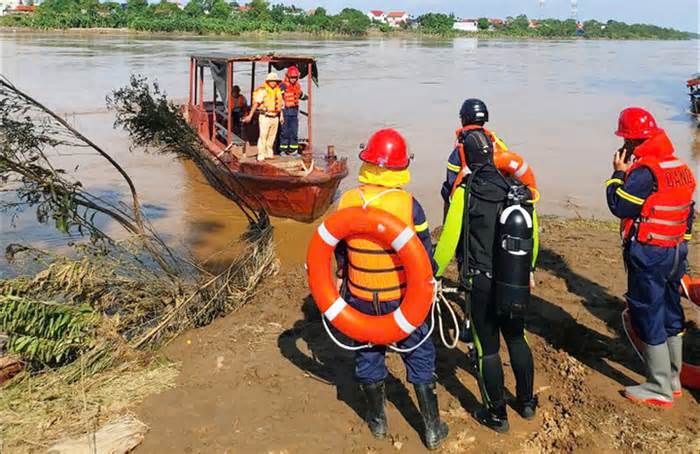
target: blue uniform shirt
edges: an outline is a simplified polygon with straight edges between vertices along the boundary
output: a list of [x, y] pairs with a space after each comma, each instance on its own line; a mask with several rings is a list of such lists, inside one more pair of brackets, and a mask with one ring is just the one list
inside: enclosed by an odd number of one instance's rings
[[446, 178], [442, 186], [441, 193], [443, 199], [446, 204], [449, 203], [449, 200], [455, 180], [456, 180], [461, 169], [461, 161], [458, 148], [455, 148], [450, 155], [448, 159]]

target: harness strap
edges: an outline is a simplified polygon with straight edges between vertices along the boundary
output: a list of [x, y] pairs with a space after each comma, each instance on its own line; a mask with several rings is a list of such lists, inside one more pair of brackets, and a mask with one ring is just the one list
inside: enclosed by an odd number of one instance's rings
[[507, 251], [529, 251], [534, 249], [534, 238], [526, 239], [505, 235], [503, 239], [503, 245]]
[[382, 249], [378, 250], [358, 248], [347, 245], [348, 250], [350, 250], [354, 252], [365, 254], [381, 255], [388, 254], [395, 254], [395, 251], [392, 249]]
[[375, 274], [391, 272], [399, 271], [403, 271], [404, 270], [404, 266], [399, 266], [391, 268], [381, 269], [369, 269], [357, 266], [349, 262], [349, 266], [355, 270], [367, 273], [375, 273]]
[[391, 292], [404, 289], [407, 287], [407, 284], [405, 283], [398, 286], [385, 288], [371, 288], [358, 285], [353, 282], [348, 277], [348, 281], [350, 285], [360, 290], [367, 292], [375, 293], [386, 292]]

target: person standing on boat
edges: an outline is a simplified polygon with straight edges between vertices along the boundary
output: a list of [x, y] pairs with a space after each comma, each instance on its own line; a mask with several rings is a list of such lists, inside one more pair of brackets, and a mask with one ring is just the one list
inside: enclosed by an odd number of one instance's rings
[[247, 112], [248, 107], [246, 98], [241, 93], [241, 88], [237, 85], [232, 86], [232, 94], [230, 110], [231, 110], [233, 117], [233, 132], [240, 137], [242, 129], [242, 121]]
[[280, 153], [293, 154], [297, 154], [299, 150], [298, 132], [299, 126], [299, 109], [300, 101], [306, 99], [306, 95], [303, 92], [299, 81], [300, 73], [299, 69], [295, 66], [291, 66], [287, 72], [285, 80], [281, 85], [284, 101], [284, 122], [281, 128], [280, 139]]
[[257, 146], [257, 160], [260, 161], [274, 157], [274, 147], [280, 124], [284, 124], [284, 114], [282, 110], [284, 102], [282, 92], [279, 86], [280, 80], [279, 76], [274, 72], [270, 72], [266, 77], [265, 83], [254, 91], [253, 98], [253, 104], [249, 113], [242, 122], [249, 123], [252, 119], [255, 112], [259, 112], [259, 136]]
[[[431, 260], [434, 273], [436, 268], [432, 257], [433, 253], [428, 223], [422, 207], [410, 193], [402, 188], [410, 181], [409, 160], [405, 139], [394, 129], [382, 129], [373, 135], [359, 157], [363, 161], [358, 178], [361, 185], [344, 193], [341, 197], [338, 209], [356, 206], [371, 206], [388, 212], [396, 216], [416, 232]], [[405, 292], [406, 280], [404, 269], [393, 251], [387, 251], [385, 246], [369, 238], [355, 238], [340, 242], [336, 248], [337, 274], [342, 293], [348, 304], [365, 314], [382, 315], [394, 312], [400, 305]], [[435, 379], [436, 350], [431, 338], [424, 339], [429, 332], [429, 323], [425, 322], [406, 339], [398, 343], [398, 348], [407, 349], [418, 346], [414, 351], [401, 354], [406, 367], [408, 381], [414, 385], [424, 425], [423, 439], [428, 449], [436, 449], [448, 435], [448, 425], [440, 420]], [[355, 352], [355, 376], [366, 399], [368, 406], [367, 422], [372, 433], [376, 438], [385, 438], [388, 430], [385, 412], [385, 380], [388, 374], [385, 362], [386, 346], [377, 346]]]
[[613, 162], [614, 172], [606, 184], [607, 200], [611, 213], [620, 218], [623, 243], [623, 255], [628, 277], [628, 290], [625, 294], [629, 316], [628, 334], [645, 362], [646, 383], [625, 388], [624, 395], [629, 400], [659, 407], [672, 407], [675, 398], [681, 397], [680, 373], [682, 366], [682, 338], [685, 320], [681, 302], [680, 290], [681, 280], [687, 268], [688, 241], [691, 237], [694, 214], [693, 194], [696, 187], [696, 181], [689, 167], [674, 154], [674, 148], [664, 130], [659, 128], [653, 116], [647, 110], [632, 107], [621, 111], [616, 135], [624, 139], [624, 146], [615, 154]]
[[[537, 193], [534, 175], [528, 164], [512, 151], [493, 133], [483, 127], [489, 119], [489, 112], [484, 102], [478, 99], [466, 99], [460, 110], [461, 128], [456, 132], [457, 142], [448, 160], [446, 177], [441, 190], [445, 205], [445, 229], [458, 237], [456, 252], [461, 285], [465, 295], [465, 318], [460, 338], [475, 345], [477, 371], [484, 407], [473, 415], [480, 423], [500, 433], [507, 432], [509, 428], [502, 361], [499, 354], [501, 333], [506, 342], [516, 382], [516, 399], [514, 407], [524, 419], [533, 419], [538, 403], [533, 391], [534, 381], [534, 359], [525, 335], [525, 312], [530, 301], [529, 286], [537, 254], [537, 232], [534, 205]], [[521, 237], [513, 237], [501, 231], [504, 220], [514, 210], [521, 212], [523, 223], [531, 231]], [[513, 306], [507, 291], [501, 291], [503, 281], [516, 275], [525, 280], [518, 285], [518, 306]], [[449, 209], [455, 192], [466, 198], [464, 213], [456, 213], [457, 229], [448, 228], [447, 223], [453, 219]], [[501, 248], [511, 253], [502, 260]]]

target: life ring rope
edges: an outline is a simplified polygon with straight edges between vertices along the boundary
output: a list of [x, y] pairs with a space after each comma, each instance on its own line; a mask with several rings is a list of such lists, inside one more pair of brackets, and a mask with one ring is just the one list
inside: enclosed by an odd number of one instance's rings
[[[326, 320], [342, 333], [360, 342], [375, 345], [390, 345], [406, 338], [420, 326], [430, 314], [436, 295], [436, 284], [429, 258], [414, 230], [395, 216], [378, 208], [357, 206], [336, 211], [320, 224], [310, 244], [306, 262], [309, 287], [314, 300]], [[382, 315], [364, 314], [353, 307], [339, 294], [332, 268], [333, 251], [341, 240], [358, 235], [368, 236], [392, 249], [404, 266], [406, 286], [401, 305], [391, 313]]]
[[[431, 336], [435, 328], [436, 311], [437, 312], [438, 328], [441, 340], [444, 346], [449, 349], [454, 349], [458, 346], [460, 332], [458, 319], [454, 310], [444, 295], [444, 293], [454, 293], [458, 289], [448, 288], [443, 288], [440, 283], [436, 292], [437, 297], [434, 301], [431, 310], [431, 319], [430, 328], [422, 340], [412, 347], [404, 349], [399, 348], [392, 344], [386, 347], [397, 353], [409, 353], [415, 350], [425, 343]], [[328, 315], [328, 311], [321, 318], [322, 323], [326, 332], [331, 340], [340, 348], [350, 351], [357, 351], [375, 347], [371, 343], [355, 346], [351, 346], [344, 343], [335, 336], [330, 328], [326, 319], [333, 320]], [[443, 307], [447, 310], [452, 320], [454, 330], [454, 334], [451, 341], [447, 340], [446, 330], [442, 318], [442, 313]], [[347, 304], [341, 297], [334, 304], [342, 301], [341, 307]], [[337, 314], [330, 314], [334, 318]]]

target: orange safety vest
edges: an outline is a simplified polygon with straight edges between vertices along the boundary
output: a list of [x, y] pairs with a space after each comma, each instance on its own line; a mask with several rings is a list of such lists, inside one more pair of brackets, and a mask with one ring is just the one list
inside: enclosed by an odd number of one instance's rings
[[278, 114], [281, 112], [283, 104], [282, 92], [279, 86], [273, 89], [266, 83], [260, 87], [256, 90], [256, 94], [263, 90], [265, 91], [265, 95], [263, 103], [261, 105], [261, 110], [266, 114]]
[[[350, 293], [357, 298], [367, 301], [374, 301], [375, 296], [381, 302], [400, 300], [404, 296], [406, 288], [406, 277], [403, 266], [396, 254], [391, 248], [368, 237], [360, 236], [347, 239], [348, 259], [348, 267], [347, 282]], [[393, 214], [415, 231], [413, 220], [413, 198], [411, 194], [401, 189], [394, 189], [372, 185], [363, 185], [358, 188], [349, 191], [342, 195], [338, 209], [356, 206], [371, 206]]]
[[243, 113], [246, 109], [247, 105], [247, 101], [245, 97], [243, 95], [239, 95], [239, 96], [231, 98], [231, 104], [230, 109], [233, 111], [237, 113]]
[[287, 78], [284, 83], [285, 85], [285, 89], [283, 92], [284, 104], [286, 108], [295, 108], [299, 106], [301, 97], [302, 97], [303, 93], [302, 89], [298, 81], [293, 85]]
[[465, 131], [481, 129], [491, 141], [494, 147], [493, 159], [495, 167], [503, 173], [511, 176], [519, 181], [530, 189], [536, 191], [537, 187], [534, 173], [528, 163], [518, 154], [509, 150], [505, 143], [501, 140], [493, 133], [482, 126], [474, 125], [469, 125], [455, 131], [458, 139], [457, 143], [462, 171], [460, 171], [452, 187], [452, 193], [460, 185], [465, 176], [469, 174], [469, 169], [463, 145], [459, 140], [461, 133]]
[[674, 247], [681, 243], [687, 230], [687, 223], [692, 207], [692, 198], [697, 184], [690, 168], [673, 154], [673, 148], [666, 134], [659, 134], [638, 147], [635, 152], [641, 156], [628, 170], [626, 175], [641, 167], [646, 167], [652, 172], [656, 185], [655, 190], [643, 203], [640, 215], [637, 219], [623, 219], [621, 226], [623, 239], [628, 240], [634, 231], [638, 242], [663, 247]]

